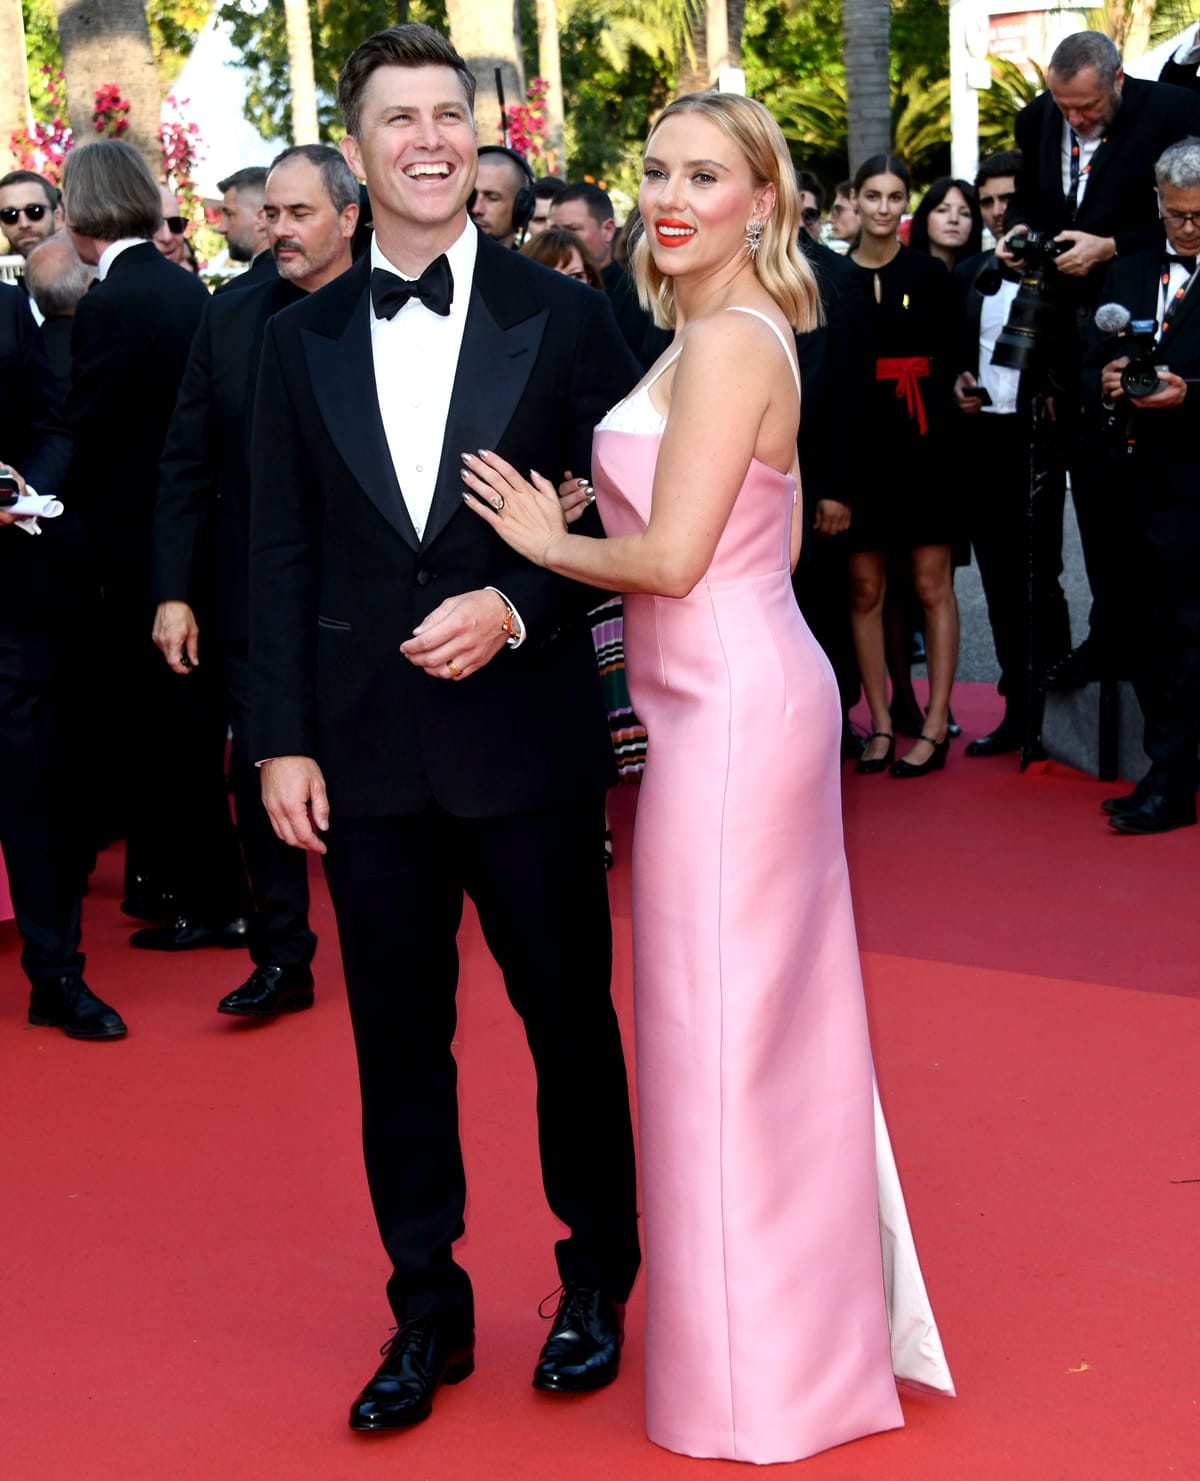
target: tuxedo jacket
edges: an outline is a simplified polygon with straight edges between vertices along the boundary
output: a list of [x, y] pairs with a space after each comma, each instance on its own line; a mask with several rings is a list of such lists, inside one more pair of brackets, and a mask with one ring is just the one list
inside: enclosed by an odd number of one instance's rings
[[[1197, 450], [1200, 445], [1200, 288], [1195, 288], [1181, 301], [1155, 351], [1154, 360], [1184, 378], [1195, 381], [1181, 406], [1167, 409], [1139, 409], [1119, 399], [1118, 426], [1133, 438], [1133, 457], [1124, 464], [1133, 463], [1138, 468], [1135, 503], [1149, 501], [1155, 504], [1200, 503], [1195, 474]], [[1132, 318], [1153, 320], [1157, 317], [1164, 247], [1160, 246], [1111, 263], [1103, 285], [1102, 302], [1120, 303], [1130, 310]], [[1087, 375], [1093, 400], [1099, 397], [1099, 372], [1103, 364], [1126, 353], [1122, 346], [1105, 340], [1095, 330]]]
[[[60, 398], [27, 298], [14, 286], [0, 283], [0, 460], [16, 468], [40, 494], [61, 494], [71, 456], [70, 442], [62, 422]], [[59, 521], [44, 521], [42, 535], [36, 538], [12, 526], [0, 529], [0, 647], [22, 632], [34, 632], [45, 621], [51, 595], [50, 582], [55, 545], [60, 541]]]
[[206, 304], [191, 348], [163, 450], [154, 523], [154, 601], [179, 600], [189, 603], [204, 626], [211, 620], [222, 642], [242, 647], [248, 643], [248, 564], [250, 517], [250, 448], [251, 416], [264, 328], [271, 315], [304, 297], [303, 291], [278, 276], [271, 261], [271, 272], [251, 272], [244, 286], [214, 295]]
[[278, 269], [274, 256], [268, 248], [255, 255], [246, 271], [238, 274], [216, 288], [213, 297], [220, 296], [247, 288], [257, 287], [268, 281], [279, 279]]
[[[1126, 77], [1119, 112], [1095, 154], [1074, 222], [1070, 220], [1062, 181], [1061, 148], [1066, 124], [1047, 90], [1017, 115], [1014, 140], [1024, 159], [1005, 218], [1005, 229], [1023, 223], [1053, 235], [1070, 228], [1114, 239], [1120, 258], [1156, 244], [1161, 239], [1153, 167], [1164, 148], [1188, 135], [1200, 134], [1200, 96], [1193, 92], [1161, 83]], [[1098, 288], [1102, 273], [1092, 273], [1086, 281]], [[1079, 287], [1064, 280], [1074, 293]]]
[[1160, 71], [1158, 81], [1196, 91], [1200, 91], [1200, 76], [1195, 62], [1179, 64], [1172, 58], [1167, 61]]
[[124, 250], [114, 261], [105, 277], [77, 305], [72, 336], [72, 382], [65, 413], [76, 446], [70, 485], [71, 497], [81, 508], [105, 554], [106, 580], [117, 570], [149, 594], [151, 532], [160, 454], [195, 331], [209, 295], [198, 278], [162, 256], [150, 241]]
[[[498, 816], [579, 798], [611, 784], [614, 768], [586, 615], [598, 594], [521, 560], [464, 504], [460, 453], [483, 448], [557, 481], [566, 469], [587, 472], [593, 427], [640, 375], [602, 295], [480, 237], [473, 283], [454, 286], [470, 296], [433, 503], [420, 540], [409, 520], [380, 418], [370, 339], [369, 256], [304, 301], [275, 316], [266, 327], [253, 432], [250, 623], [254, 699], [249, 732], [254, 757], [315, 756], [323, 770], [336, 816], [410, 815], [435, 801], [457, 816]], [[489, 586], [500, 589], [519, 610], [528, 634], [521, 649], [502, 649], [484, 669], [459, 682], [428, 677], [398, 651], [415, 626], [447, 598]]]

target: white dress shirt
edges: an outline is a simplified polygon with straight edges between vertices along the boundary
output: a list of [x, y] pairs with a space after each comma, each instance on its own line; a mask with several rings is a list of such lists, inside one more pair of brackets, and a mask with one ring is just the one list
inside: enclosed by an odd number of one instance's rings
[[145, 238], [124, 238], [109, 244], [99, 258], [97, 273], [97, 281], [104, 281], [113, 263], [120, 254], [131, 247], [142, 245], [149, 239]]
[[[437, 315], [416, 298], [410, 299], [391, 320], [377, 318], [370, 308], [372, 352], [377, 396], [388, 446], [407, 510], [419, 540], [428, 520], [441, 463], [447, 418], [466, 322], [478, 243], [478, 230], [469, 220], [460, 237], [446, 253], [454, 285], [449, 315]], [[386, 259], [375, 236], [370, 247], [372, 269], [380, 268], [413, 282]]]
[[995, 295], [984, 296], [981, 304], [979, 338], [979, 370], [978, 383], [987, 390], [991, 398], [991, 404], [982, 408], [982, 414], [1011, 414], [1016, 413], [1020, 371], [995, 365], [993, 359], [996, 341], [1008, 319], [1012, 303], [1020, 284], [1005, 279]]
[[[1090, 167], [1092, 159], [1104, 141], [1101, 136], [1089, 140], [1079, 139], [1080, 156], [1079, 163], [1080, 170], [1076, 203], [1076, 210], [1082, 203], [1090, 175]], [[1064, 120], [1062, 128], [1061, 162], [1062, 176], [1062, 187], [1065, 198], [1070, 199], [1071, 180], [1071, 130]]]

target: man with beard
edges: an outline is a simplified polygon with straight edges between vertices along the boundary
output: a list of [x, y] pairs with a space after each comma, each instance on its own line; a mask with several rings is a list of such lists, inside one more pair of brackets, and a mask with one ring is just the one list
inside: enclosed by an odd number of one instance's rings
[[1080, 388], [1082, 354], [1105, 270], [1112, 260], [1155, 245], [1162, 239], [1155, 197], [1154, 164], [1165, 148], [1186, 135], [1200, 133], [1200, 97], [1186, 89], [1125, 77], [1116, 45], [1100, 32], [1084, 31], [1067, 36], [1054, 51], [1047, 70], [1047, 89], [1017, 116], [1014, 140], [1023, 157], [997, 255], [1006, 263], [1018, 262], [1008, 244], [1015, 228], [1027, 225], [1067, 246], [1050, 271], [1058, 310], [1049, 368], [1055, 399], [1056, 443], [1068, 471], [1093, 601], [1089, 640], [1049, 667], [1042, 679], [1047, 689], [1071, 689], [1100, 676], [1106, 662], [1118, 671], [1128, 660], [1113, 647], [1116, 637], [1133, 629], [1119, 609], [1113, 545], [1122, 522], [1106, 509], [1094, 432], [1083, 412]]
[[275, 276], [275, 263], [269, 245], [263, 207], [268, 171], [265, 167], [250, 166], [241, 169], [217, 183], [222, 195], [221, 215], [214, 228], [225, 237], [229, 261], [236, 263], [250, 264], [249, 273], [239, 274], [222, 287], [244, 286], [262, 276], [269, 278]]
[[264, 212], [270, 249], [279, 266], [278, 276], [258, 276], [236, 295], [221, 294], [210, 301], [194, 342], [164, 451], [155, 520], [155, 642], [171, 669], [194, 686], [201, 681], [201, 622], [206, 630], [203, 677], [217, 686], [232, 729], [231, 776], [237, 804], [238, 831], [255, 906], [247, 943], [255, 967], [249, 979], [221, 1000], [219, 1012], [260, 1018], [309, 1008], [313, 1002], [312, 958], [317, 940], [309, 928], [306, 860], [276, 838], [263, 807], [257, 771], [247, 752], [246, 726], [249, 695], [248, 560], [250, 518], [249, 423], [264, 328], [271, 315], [335, 278], [351, 264], [350, 246], [358, 216], [358, 185], [336, 148], [305, 144], [285, 150], [273, 163], [266, 185]]

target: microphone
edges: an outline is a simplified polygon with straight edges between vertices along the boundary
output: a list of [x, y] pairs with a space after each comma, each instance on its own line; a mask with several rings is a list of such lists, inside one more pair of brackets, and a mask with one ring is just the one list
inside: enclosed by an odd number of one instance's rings
[[1128, 308], [1118, 303], [1108, 303], [1100, 306], [1096, 311], [1094, 318], [1095, 327], [1102, 333], [1108, 335], [1122, 335], [1128, 328], [1132, 320], [1132, 316]]

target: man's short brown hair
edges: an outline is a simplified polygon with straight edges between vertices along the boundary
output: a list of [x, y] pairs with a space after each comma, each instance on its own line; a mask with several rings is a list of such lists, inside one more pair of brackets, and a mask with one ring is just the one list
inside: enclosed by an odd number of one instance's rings
[[474, 76], [449, 40], [431, 27], [417, 23], [408, 23], [387, 28], [374, 34], [358, 46], [346, 61], [339, 75], [337, 93], [339, 105], [348, 135], [360, 138], [362, 97], [370, 77], [381, 66], [415, 67], [446, 66], [459, 74], [469, 106], [473, 112], [476, 86]]

